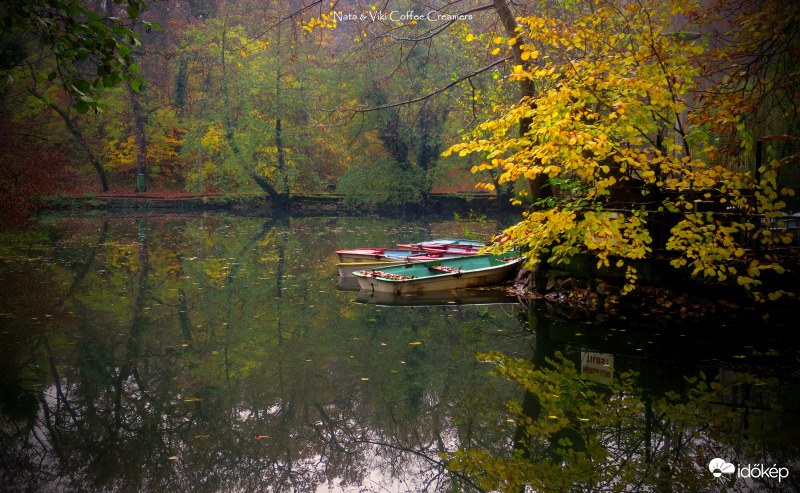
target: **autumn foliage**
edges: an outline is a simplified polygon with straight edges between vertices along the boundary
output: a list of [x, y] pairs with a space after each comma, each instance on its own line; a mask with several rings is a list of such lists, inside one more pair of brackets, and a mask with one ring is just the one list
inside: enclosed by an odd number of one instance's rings
[[58, 189], [60, 172], [69, 165], [62, 152], [54, 151], [27, 141], [15, 133], [13, 123], [7, 120], [0, 120], [0, 192], [4, 198], [0, 202], [0, 227], [23, 227], [29, 224], [32, 215], [43, 206], [35, 200], [40, 196], [53, 193]]
[[[496, 117], [480, 125], [468, 140], [447, 150], [462, 155], [479, 152], [485, 159], [473, 172], [489, 169], [501, 173], [500, 183], [547, 175], [557, 194], [526, 214], [524, 220], [503, 232], [511, 244], [528, 250], [530, 267], [542, 262], [566, 262], [581, 251], [596, 254], [598, 267], [614, 265], [627, 268], [626, 292], [632, 290], [638, 275], [630, 260], [652, 258], [659, 250], [670, 258], [673, 266], [696, 278], [721, 282], [733, 280], [749, 289], [759, 284], [762, 271], [785, 272], [780, 256], [794, 239], [781, 223], [790, 189], [779, 187], [778, 176], [781, 167], [797, 162], [797, 154], [781, 155], [770, 151], [771, 159], [757, 169], [747, 166], [756, 136], [770, 141], [754, 117], [770, 88], [741, 68], [742, 51], [781, 41], [774, 27], [798, 22], [798, 8], [767, 4], [767, 10], [742, 9], [725, 25], [727, 45], [693, 31], [704, 28], [689, 22], [719, 18], [720, 10], [703, 10], [694, 2], [602, 2], [599, 7], [567, 16], [522, 18], [519, 37], [506, 40], [509, 45], [521, 44], [523, 63], [515, 66], [511, 79], [533, 81], [538, 94], [512, 105], [495, 107]], [[784, 69], [767, 56], [758, 67], [763, 75]], [[792, 114], [780, 115], [774, 122], [795, 121], [796, 105]], [[522, 124], [528, 129], [522, 136], [515, 129]]]

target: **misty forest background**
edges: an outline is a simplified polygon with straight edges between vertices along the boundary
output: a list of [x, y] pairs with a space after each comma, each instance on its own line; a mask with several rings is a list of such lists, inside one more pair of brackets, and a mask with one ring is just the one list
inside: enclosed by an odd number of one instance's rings
[[[502, 29], [494, 12], [477, 2], [460, 2], [457, 11], [473, 11], [471, 20], [448, 22], [335, 21], [334, 13], [401, 10], [429, 11], [436, 8], [416, 4], [372, 6], [346, 0], [332, 5], [306, 1], [236, 2], [202, 1], [153, 1], [126, 24], [140, 36], [131, 51], [131, 73], [142, 80], [124, 81], [100, 92], [98, 113], [46, 76], [57, 64], [51, 51], [35, 35], [5, 32], [2, 37], [3, 69], [8, 75], [2, 90], [2, 153], [12, 153], [27, 176], [16, 187], [22, 197], [44, 193], [93, 194], [105, 192], [132, 193], [137, 187], [137, 164], [144, 173], [148, 190], [171, 190], [198, 193], [269, 193], [340, 192], [359, 203], [420, 203], [433, 190], [445, 192], [472, 190], [471, 160], [441, 157], [442, 150], [459, 140], [459, 134], [487, 116], [493, 104], [520, 99], [517, 84], [506, 80], [508, 67], [496, 62], [508, 54], [491, 54], [492, 40]], [[126, 18], [128, 3], [85, 2], [87, 9], [104, 17]], [[77, 74], [94, 75], [95, 66], [90, 59], [74, 63]], [[162, 29], [142, 25], [147, 21]], [[456, 78], [463, 83], [449, 87]]]

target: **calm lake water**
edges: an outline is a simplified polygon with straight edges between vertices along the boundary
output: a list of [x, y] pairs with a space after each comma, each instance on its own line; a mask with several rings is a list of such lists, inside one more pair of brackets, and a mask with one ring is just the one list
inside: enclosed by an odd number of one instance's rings
[[[0, 235], [0, 491], [336, 491], [393, 492], [482, 491], [478, 481], [467, 474], [447, 471], [443, 455], [465, 447], [509, 453], [517, 423], [506, 402], [524, 397], [517, 383], [489, 374], [493, 366], [479, 361], [475, 354], [495, 351], [526, 360], [542, 361], [562, 350], [576, 363], [613, 358], [614, 372], [636, 370], [641, 392], [657, 394], [687, 386], [687, 377], [715, 375], [727, 386], [735, 372], [748, 371], [760, 378], [747, 395], [714, 404], [735, 410], [757, 398], [757, 407], [775, 429], [759, 446], [763, 455], [751, 458], [791, 468], [791, 475], [776, 486], [790, 492], [798, 484], [797, 346], [785, 327], [771, 325], [767, 331], [725, 327], [687, 328], [670, 323], [628, 327], [541, 303], [527, 306], [502, 298], [418, 306], [380, 306], [354, 292], [337, 290], [335, 250], [465, 235], [465, 223], [375, 218], [294, 218], [282, 220], [218, 215], [197, 216], [44, 218], [36, 230]], [[698, 458], [695, 475], [708, 475], [706, 492], [721, 488]], [[758, 485], [741, 479], [732, 490], [755, 491]], [[468, 226], [485, 234], [498, 227], [492, 223]], [[648, 451], [664, 447], [648, 439]]]

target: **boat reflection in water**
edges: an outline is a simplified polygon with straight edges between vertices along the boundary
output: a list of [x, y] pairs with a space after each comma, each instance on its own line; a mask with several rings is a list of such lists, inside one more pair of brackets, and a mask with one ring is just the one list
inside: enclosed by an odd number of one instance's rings
[[501, 288], [477, 288], [473, 289], [463, 289], [443, 291], [426, 292], [410, 295], [396, 295], [391, 293], [368, 290], [359, 291], [354, 301], [361, 304], [371, 304], [393, 306], [420, 306], [443, 305], [474, 305], [497, 304], [519, 304], [518, 298]]
[[337, 279], [337, 289], [341, 291], [360, 291], [360, 286], [357, 278], [353, 276], [339, 276]]

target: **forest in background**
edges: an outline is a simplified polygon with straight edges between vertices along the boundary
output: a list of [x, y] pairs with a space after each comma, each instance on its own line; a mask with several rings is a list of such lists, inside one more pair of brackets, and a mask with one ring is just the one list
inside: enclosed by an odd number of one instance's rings
[[[139, 37], [130, 48], [130, 66], [123, 69], [135, 77], [101, 89], [97, 106], [86, 105], [79, 94], [65, 92], [57, 77], [47, 77], [57, 64], [53, 54], [34, 33], [5, 32], [2, 38], [6, 79], [2, 95], [2, 129], [9, 151], [20, 157], [35, 156], [30, 163], [18, 163], [30, 174], [28, 194], [63, 190], [77, 193], [134, 192], [141, 171], [148, 189], [168, 189], [201, 193], [264, 192], [271, 194], [338, 191], [361, 203], [419, 203], [432, 191], [471, 190], [470, 163], [441, 157], [442, 150], [459, 140], [459, 134], [484, 118], [492, 104], [519, 99], [516, 83], [506, 83], [508, 67], [500, 63], [507, 55], [486, 50], [500, 30], [496, 14], [477, 2], [462, 2], [446, 11], [469, 12], [470, 20], [424, 22], [380, 20], [338, 20], [366, 12], [429, 11], [434, 8], [413, 2], [373, 6], [350, 1], [327, 4], [306, 1], [240, 2], [203, 1], [151, 1], [131, 19], [125, 2], [85, 2], [88, 11], [99, 13], [101, 20], [115, 17]], [[96, 67], [90, 58], [73, 63], [77, 78], [90, 78]], [[49, 186], [56, 172], [62, 187]]]
[[[517, 19], [535, 15], [565, 22], [596, 13], [607, 2], [540, 1], [522, 2], [463, 0], [445, 3], [283, 0], [270, 2], [212, 0], [143, 2], [136, 0], [95, 1], [27, 0], [5, 8], [0, 44], [2, 81], [0, 126], [6, 152], [30, 178], [16, 186], [24, 196], [69, 189], [74, 192], [136, 191], [140, 173], [147, 188], [208, 192], [263, 192], [270, 193], [339, 191], [359, 202], [417, 203], [433, 190], [465, 191], [475, 183], [469, 172], [484, 156], [442, 157], [441, 153], [499, 109], [510, 107], [536, 88], [518, 76], [522, 64], [544, 69], [560, 60], [557, 46], [538, 45], [543, 56], [524, 60], [513, 35]], [[750, 93], [767, 66], [796, 51], [795, 12], [775, 1], [759, 5], [743, 0], [699, 3], [671, 16], [675, 32], [684, 29], [706, 46], [727, 48], [699, 62], [735, 56], [750, 73], [737, 74], [717, 63], [691, 76], [705, 90], [723, 74], [745, 84], [731, 84], [741, 95], [728, 99], [741, 106], [718, 125], [734, 124], [749, 142], [768, 134], [770, 129], [745, 127], [742, 117], [755, 112], [769, 95]], [[126, 54], [114, 78], [102, 73], [94, 52], [112, 38]], [[786, 14], [790, 21], [778, 40], [750, 24]], [[485, 165], [476, 178], [492, 183], [504, 199], [510, 198], [512, 188], [499, 179], [502, 171]], [[96, 41], [74, 27], [86, 21], [123, 27]], [[46, 22], [58, 27], [56, 34], [76, 40], [65, 48], [51, 30], [45, 36], [37, 25]], [[106, 76], [96, 96], [84, 90], [86, 82]], [[796, 103], [793, 84], [781, 81], [788, 104]], [[796, 115], [785, 117], [782, 133], [793, 135]], [[752, 44], [736, 39], [737, 31], [751, 30]], [[63, 83], [65, 69], [72, 72], [76, 88]], [[644, 11], [657, 11], [656, 4], [632, 2]], [[57, 171], [61, 187], [53, 188], [52, 178]], [[745, 149], [743, 159], [751, 159], [753, 149]], [[578, 61], [590, 56], [572, 51]], [[26, 23], [12, 21], [20, 12]], [[791, 66], [783, 66], [784, 75], [792, 74]]]

